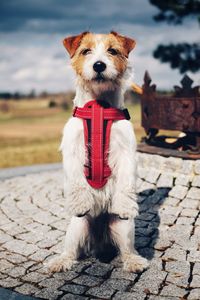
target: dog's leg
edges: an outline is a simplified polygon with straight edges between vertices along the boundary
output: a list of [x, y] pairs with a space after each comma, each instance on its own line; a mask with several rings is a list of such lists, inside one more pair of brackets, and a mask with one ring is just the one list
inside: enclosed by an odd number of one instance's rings
[[78, 217], [74, 216], [71, 219], [70, 223], [68, 226], [65, 239], [65, 244], [63, 253], [60, 256], [53, 259], [49, 262], [48, 267], [51, 272], [58, 272], [62, 270], [65, 271], [65, 270], [69, 270], [76, 261], [77, 258], [79, 253], [79, 249], [84, 245], [86, 240], [88, 236], [88, 222], [85, 216]]
[[117, 246], [119, 248], [123, 264], [124, 269], [130, 272], [140, 272], [147, 268], [148, 266], [148, 261], [144, 258], [136, 254], [134, 248], [134, 224], [133, 219], [122, 219], [118, 218], [113, 221], [111, 221], [110, 226], [111, 236], [114, 242]]

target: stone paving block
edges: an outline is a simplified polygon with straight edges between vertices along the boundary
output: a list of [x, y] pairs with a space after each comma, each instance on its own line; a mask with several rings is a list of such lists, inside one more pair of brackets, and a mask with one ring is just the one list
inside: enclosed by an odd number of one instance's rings
[[86, 273], [87, 273], [94, 276], [105, 276], [112, 271], [113, 268], [114, 267], [108, 264], [98, 263], [99, 264], [94, 264], [90, 267], [86, 269]]
[[79, 274], [73, 271], [68, 271], [66, 272], [54, 273], [53, 276], [55, 279], [64, 280], [65, 282], [69, 282], [73, 280], [74, 279], [79, 276]]
[[62, 291], [70, 293], [77, 295], [78, 293], [78, 295], [82, 295], [84, 293], [88, 290], [88, 287], [82, 285], [74, 284], [66, 284], [62, 286], [61, 289]]
[[38, 247], [35, 245], [27, 243], [24, 241], [15, 239], [15, 240], [8, 241], [8, 242], [3, 245], [3, 247], [7, 249], [7, 250], [12, 252], [21, 254], [27, 256], [32, 254], [38, 250]]
[[113, 298], [115, 300], [144, 300], [146, 298], [146, 294], [141, 292], [140, 293], [138, 292], [132, 291], [134, 292], [122, 292], [120, 291], [116, 293]]
[[194, 236], [198, 238], [200, 235], [200, 226], [195, 226], [194, 231]]
[[194, 171], [196, 174], [200, 174], [200, 160], [196, 160], [194, 164]]
[[190, 238], [182, 236], [183, 237], [181, 237], [175, 241], [174, 245], [177, 245], [178, 246], [189, 253], [192, 251], [196, 251], [198, 248], [198, 241], [194, 236]]
[[132, 281], [136, 281], [135, 280], [138, 276], [138, 274], [134, 273], [132, 273], [125, 271], [121, 268], [116, 268], [112, 271], [111, 278], [120, 279], [124, 279]]
[[130, 286], [131, 282], [129, 280], [123, 279], [118, 279], [110, 278], [108, 279], [104, 282], [102, 283], [100, 287], [103, 289], [108, 289], [110, 288], [114, 290], [125, 291], [126, 291], [129, 286]]
[[164, 224], [169, 225], [173, 225], [177, 219], [177, 216], [176, 215], [172, 216], [174, 215], [170, 215], [163, 213], [161, 214], [160, 215], [160, 225]]
[[178, 287], [178, 288], [182, 288], [187, 289], [188, 285], [189, 285], [188, 282], [189, 277], [188, 273], [187, 275], [181, 275], [183, 276], [177, 275], [173, 273], [171, 274], [172, 273], [168, 274], [168, 275], [166, 279], [166, 283], [168, 284], [172, 284]]
[[176, 186], [177, 185], [189, 186], [190, 182], [193, 180], [193, 176], [190, 174], [191, 175], [179, 174], [176, 179], [175, 182]]
[[18, 225], [14, 222], [10, 222], [7, 224], [2, 225], [2, 228], [1, 229], [6, 233], [12, 236], [14, 236], [20, 233], [26, 232], [26, 229], [21, 226]]
[[190, 292], [189, 296], [186, 298], [189, 300], [199, 300], [200, 298], [200, 289], [192, 289]]
[[27, 261], [27, 258], [25, 256], [15, 253], [8, 253], [5, 251], [2, 253], [4, 254], [3, 257], [7, 258], [5, 259], [14, 264], [20, 264]]
[[155, 186], [154, 184], [149, 183], [145, 181], [144, 182], [139, 188], [138, 187], [137, 193], [142, 193], [140, 194], [145, 195], [147, 196], [153, 192], [151, 191], [154, 191], [156, 187]]
[[190, 252], [187, 257], [187, 260], [191, 262], [200, 262], [200, 250], [195, 250], [197, 251], [190, 251]]
[[[63, 235], [63, 240], [62, 240], [50, 248], [50, 250], [52, 253], [61, 254], [62, 250], [64, 246], [64, 237]], [[45, 249], [44, 246], [43, 248]]]
[[143, 237], [137, 236], [135, 238], [135, 245], [136, 249], [140, 248], [144, 248], [145, 247], [151, 242], [151, 238], [147, 237]]
[[154, 169], [149, 170], [146, 174], [145, 179], [145, 180], [150, 183], [155, 184], [157, 181], [160, 175], [161, 171]]
[[42, 240], [37, 243], [37, 246], [42, 249], [48, 248], [52, 248], [51, 247], [56, 245], [58, 242], [59, 241], [53, 238], [49, 235], [50, 236]]
[[0, 273], [0, 279], [4, 279], [8, 277], [8, 275], [6, 274]]
[[74, 279], [73, 280], [74, 283], [82, 285], [85, 285], [89, 287], [93, 287], [98, 285], [104, 280], [97, 277], [85, 275], [82, 275]]
[[180, 300], [180, 297], [174, 297], [176, 296], [169, 297], [171, 296], [159, 296], [161, 295], [157, 296], [153, 295], [154, 296], [151, 296], [147, 299], [150, 300]]
[[44, 287], [52, 287], [50, 288], [56, 290], [64, 285], [65, 281], [63, 280], [52, 278], [47, 278], [39, 282], [39, 286]]
[[172, 173], [162, 173], [159, 178], [157, 183], [157, 187], [159, 188], [163, 187], [167, 187], [171, 188], [173, 185], [174, 174]]
[[32, 232], [27, 232], [29, 233], [23, 233], [16, 235], [16, 238], [20, 240], [24, 240], [26, 242], [30, 243], [35, 244], [39, 241], [43, 239], [44, 239], [44, 234], [38, 233], [36, 234]]
[[200, 273], [200, 262], [196, 262], [194, 265], [192, 274], [195, 275], [199, 275]]
[[0, 265], [0, 270], [1, 272], [7, 270], [5, 269], [10, 269], [14, 267], [14, 265], [8, 261], [4, 259], [2, 259]]
[[192, 188], [188, 191], [187, 198], [189, 198], [199, 200], [200, 200], [200, 189], [195, 187], [190, 187]]
[[144, 179], [147, 173], [147, 169], [142, 167], [138, 167], [137, 169], [137, 173], [140, 178]]
[[15, 288], [15, 291], [22, 294], [27, 295], [31, 295], [35, 293], [39, 292], [39, 289], [35, 286], [29, 283], [24, 283], [24, 284]]
[[[89, 267], [95, 263], [95, 260], [90, 258], [91, 259], [82, 260], [80, 261], [72, 267], [72, 271], [74, 271], [78, 273], [80, 273], [84, 271], [86, 272]], [[98, 261], [97, 266], [99, 263]]]
[[55, 222], [51, 223], [51, 226], [61, 231], [66, 232], [67, 224], [66, 220], [64, 218], [63, 220], [59, 220]]
[[199, 211], [196, 209], [195, 209], [186, 208], [182, 210], [181, 215], [181, 216], [188, 217], [192, 217], [196, 218], [197, 214], [198, 216]]
[[183, 160], [181, 166], [180, 173], [183, 174], [192, 174], [194, 170], [194, 161], [188, 160]]
[[4, 244], [4, 243], [9, 241], [13, 239], [13, 237], [7, 234], [0, 230], [0, 243], [1, 245]]
[[110, 288], [106, 288], [104, 289], [100, 287], [92, 287], [94, 288], [90, 288], [86, 293], [86, 295], [94, 296], [99, 298], [102, 299], [111, 299], [112, 296], [115, 292], [115, 290]]
[[182, 210], [182, 208], [181, 207], [165, 206], [161, 208], [159, 212], [160, 216], [163, 212], [163, 214], [168, 215], [176, 216], [177, 217], [180, 213]]
[[[135, 284], [131, 289], [130, 291], [132, 292], [140, 290], [145, 293], [145, 291], [149, 291], [147, 292], [153, 294], [157, 295], [161, 286], [165, 280], [167, 273], [156, 268], [151, 267], [153, 268], [149, 269], [142, 274], [139, 281], [135, 283]], [[155, 279], [156, 277], [156, 281]]]
[[174, 197], [180, 199], [184, 199], [188, 191], [188, 187], [183, 186], [179, 185], [175, 185], [171, 190], [170, 189], [169, 196]]
[[8, 277], [4, 279], [0, 279], [0, 287], [9, 288], [13, 288], [22, 284], [22, 282], [18, 279], [10, 277]]
[[[67, 294], [66, 294], [59, 299], [64, 300], [85, 300], [90, 298], [88, 297], [76, 295], [74, 295], [69, 293]], [[90, 299], [92, 299], [91, 297]]]
[[180, 201], [181, 200], [173, 197], [168, 197], [164, 200], [164, 204], [162, 205], [167, 206], [175, 206], [176, 207]]
[[59, 299], [57, 298], [59, 297], [64, 293], [61, 291], [53, 290], [50, 288], [45, 288], [41, 290], [40, 291], [35, 293], [34, 296], [37, 297], [44, 299], [53, 300]]
[[198, 275], [194, 274], [196, 275], [193, 275], [192, 282], [190, 283], [190, 287], [195, 288], [200, 288], [200, 274]]
[[177, 220], [176, 224], [183, 224], [181, 225], [189, 224], [190, 225], [194, 223], [195, 219], [196, 218], [190, 217], [182, 217], [180, 216]]
[[187, 293], [185, 290], [185, 289], [180, 288], [172, 284], [170, 284], [168, 285], [163, 287], [163, 288], [160, 295], [163, 296], [179, 297], [181, 298], [182, 297]]
[[35, 221], [40, 223], [43, 224], [47, 225], [52, 223], [58, 221], [58, 218], [54, 216], [48, 212], [43, 211], [39, 211], [38, 213], [33, 215], [32, 217]]
[[184, 208], [197, 209], [199, 204], [199, 201], [198, 200], [194, 200], [189, 198], [185, 198], [180, 204], [180, 206]]
[[163, 238], [159, 238], [156, 242], [154, 246], [154, 248], [158, 250], [163, 251], [171, 247], [173, 243], [168, 238], [167, 240], [164, 236]]
[[171, 262], [166, 262], [165, 269], [167, 272], [175, 274], [176, 276], [180, 276], [187, 275], [189, 279], [190, 269], [190, 263], [186, 261], [169, 261]]
[[[170, 172], [175, 173], [173, 172], [179, 171], [182, 166], [183, 162], [183, 160], [178, 158], [173, 157], [169, 157], [164, 159], [163, 168], [165, 172]], [[182, 173], [181, 171], [180, 173]]]
[[29, 282], [32, 283], [38, 283], [45, 279], [47, 276], [48, 275], [41, 274], [37, 272], [31, 272], [22, 277], [23, 281]]
[[182, 250], [181, 248], [175, 247], [170, 247], [172, 248], [168, 248], [162, 257], [163, 260], [168, 261], [172, 260], [185, 261], [186, 259], [186, 251]]
[[16, 278], [21, 278], [24, 274], [25, 276], [26, 269], [23, 267], [19, 266], [15, 266], [15, 267], [11, 269], [6, 272], [9, 276]]
[[200, 175], [195, 175], [192, 181], [192, 186], [199, 187], [200, 187]]
[[195, 223], [195, 225], [199, 225], [200, 227], [200, 217], [198, 217]]
[[34, 260], [38, 262], [43, 262], [45, 258], [51, 255], [52, 255], [52, 251], [45, 249], [39, 249], [39, 250], [30, 256], [30, 259]]

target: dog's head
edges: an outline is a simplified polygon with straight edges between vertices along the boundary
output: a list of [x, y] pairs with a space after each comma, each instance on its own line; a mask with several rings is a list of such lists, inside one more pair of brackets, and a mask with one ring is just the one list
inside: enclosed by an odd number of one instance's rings
[[108, 34], [95, 34], [88, 32], [84, 32], [78, 35], [65, 38], [63, 42], [64, 45], [70, 55], [71, 59], [72, 66], [79, 77], [83, 80], [85, 84], [93, 89], [108, 90], [112, 90], [116, 88], [116, 84], [120, 84], [120, 80], [123, 76], [127, 68], [127, 62], [128, 56], [130, 52], [135, 46], [135, 41], [132, 39], [121, 35], [113, 31]]

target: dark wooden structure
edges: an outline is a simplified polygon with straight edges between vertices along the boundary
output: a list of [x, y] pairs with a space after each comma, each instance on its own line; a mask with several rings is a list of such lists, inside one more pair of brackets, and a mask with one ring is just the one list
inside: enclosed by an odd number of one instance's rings
[[[176, 156], [194, 159], [200, 158], [200, 91], [199, 86], [192, 87], [193, 82], [186, 74], [181, 81], [182, 87], [176, 86], [174, 88], [174, 93], [171, 95], [159, 95], [156, 91], [156, 85], [151, 83], [150, 73], [146, 72], [144, 77], [143, 92], [141, 97], [142, 115], [142, 125], [144, 128], [147, 136], [143, 138], [143, 142], [139, 145], [138, 149], [139, 151], [165, 155], [166, 156]], [[182, 133], [177, 137], [160, 135], [158, 134], [161, 129], [163, 130], [178, 131]]]

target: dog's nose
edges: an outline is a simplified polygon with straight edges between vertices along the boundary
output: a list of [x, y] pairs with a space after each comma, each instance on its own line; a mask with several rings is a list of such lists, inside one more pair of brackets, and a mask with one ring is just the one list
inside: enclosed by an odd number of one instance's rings
[[93, 68], [95, 72], [99, 73], [103, 72], [106, 68], [106, 64], [105, 63], [101, 61], [98, 61], [94, 63]]

